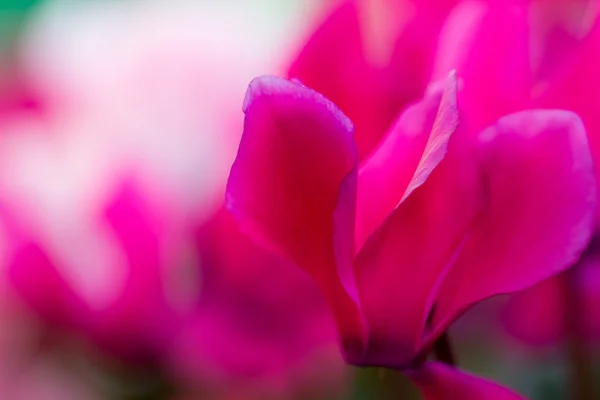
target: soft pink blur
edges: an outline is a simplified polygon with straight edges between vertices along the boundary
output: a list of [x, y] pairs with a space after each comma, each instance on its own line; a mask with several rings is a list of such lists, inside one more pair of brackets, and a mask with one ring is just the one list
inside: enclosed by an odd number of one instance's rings
[[[16, 298], [40, 319], [40, 342], [88, 365], [101, 371], [118, 359], [118, 364], [154, 366], [192, 394], [200, 388], [229, 396], [289, 395], [309, 383], [326, 390], [336, 390], [344, 373], [329, 312], [312, 282], [296, 269], [270, 255], [239, 234], [222, 211], [225, 181], [242, 129], [242, 99], [248, 81], [256, 74], [278, 71], [310, 17], [309, 3], [299, 3], [268, 13], [264, 2], [246, 2], [235, 7], [225, 4], [153, 1], [121, 3], [47, 3], [31, 21], [22, 42], [19, 72], [35, 100], [43, 104], [43, 113], [26, 106], [7, 106], [0, 137], [0, 205], [6, 254], [2, 268]], [[83, 374], [52, 367], [48, 373], [79, 377]], [[310, 364], [327, 365], [327, 373], [314, 374]]]

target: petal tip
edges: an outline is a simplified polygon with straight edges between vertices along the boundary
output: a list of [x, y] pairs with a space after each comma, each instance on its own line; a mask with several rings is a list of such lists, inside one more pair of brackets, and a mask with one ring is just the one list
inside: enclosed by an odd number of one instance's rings
[[290, 80], [285, 78], [271, 75], [264, 75], [254, 78], [249, 84], [244, 98], [243, 107], [243, 111], [246, 115], [252, 104], [259, 98], [263, 96], [283, 95], [287, 95], [302, 99], [310, 99], [326, 107], [328, 111], [335, 115], [346, 131], [354, 133], [354, 126], [351, 120], [330, 100], [320, 93], [306, 86], [299, 80], [295, 78]]
[[249, 84], [243, 102], [243, 110], [245, 114], [255, 100], [262, 95], [267, 95], [276, 93], [287, 87], [291, 87], [292, 82], [282, 78], [270, 75], [264, 75], [254, 78]]

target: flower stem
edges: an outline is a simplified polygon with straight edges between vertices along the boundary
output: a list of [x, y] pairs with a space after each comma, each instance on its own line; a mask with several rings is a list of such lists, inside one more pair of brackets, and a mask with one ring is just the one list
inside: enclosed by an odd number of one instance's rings
[[593, 400], [595, 395], [593, 368], [590, 350], [585, 328], [585, 321], [582, 311], [585, 310], [585, 301], [579, 286], [579, 269], [577, 265], [564, 273], [562, 277], [565, 294], [565, 311], [564, 320], [566, 331], [565, 349], [569, 364], [572, 396], [572, 400]]
[[437, 359], [442, 362], [452, 366], [456, 366], [457, 362], [448, 332], [444, 332], [434, 343], [433, 347], [433, 351]]

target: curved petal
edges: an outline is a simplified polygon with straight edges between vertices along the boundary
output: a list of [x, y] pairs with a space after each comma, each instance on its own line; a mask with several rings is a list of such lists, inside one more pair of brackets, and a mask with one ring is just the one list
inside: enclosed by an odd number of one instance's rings
[[[448, 85], [438, 85], [430, 90], [421, 101], [408, 108], [403, 112], [377, 148], [362, 164], [359, 170], [355, 243], [355, 248], [360, 249], [367, 239], [398, 205], [412, 180], [425, 152], [435, 157], [435, 162], [429, 163], [430, 168], [423, 170], [427, 176], [444, 155], [449, 137], [456, 127], [456, 80], [453, 75]], [[437, 129], [432, 131], [437, 119]], [[445, 88], [447, 92], [443, 100], [442, 98]]]
[[473, 155], [469, 153], [468, 142], [463, 143], [464, 135], [455, 131], [458, 121], [455, 80], [451, 79], [442, 101], [426, 147], [412, 178], [395, 209], [370, 237], [357, 255], [355, 269], [363, 311], [369, 324], [368, 364], [398, 368], [410, 362], [417, 352], [431, 305], [431, 295], [481, 207], [480, 187]]
[[[564, 64], [552, 77], [546, 91], [543, 91], [535, 101], [535, 106], [543, 108], [559, 108], [569, 110], [578, 114], [581, 118], [587, 131], [591, 150], [595, 160], [600, 160], [600, 118], [598, 118], [598, 109], [596, 105], [596, 95], [600, 89], [600, 76], [598, 72], [600, 68], [600, 57], [598, 57], [598, 49], [600, 49], [600, 18], [597, 18], [592, 29], [569, 59]], [[600, 176], [600, 162], [595, 162], [595, 168], [596, 176]], [[597, 223], [600, 227], [600, 213], [597, 212]]]
[[90, 319], [91, 328], [100, 343], [113, 348], [121, 354], [135, 356], [160, 346], [170, 327], [163, 282], [164, 274], [165, 247], [164, 235], [166, 231], [164, 224], [157, 212], [149, 206], [148, 201], [133, 182], [126, 179], [117, 190], [114, 197], [107, 205], [103, 216], [105, 221], [113, 230], [115, 238], [125, 257], [126, 275], [123, 287], [116, 301], [109, 306], [96, 312], [94, 318]]
[[551, 345], [558, 342], [564, 336], [565, 328], [563, 323], [565, 310], [561, 281], [562, 274], [550, 278], [528, 289], [519, 292], [510, 298], [502, 312], [502, 321], [508, 333], [514, 337], [530, 345], [542, 346]]
[[[566, 328], [565, 314], [567, 311], [565, 297], [565, 273], [553, 277], [524, 291], [519, 292], [512, 296], [502, 314], [503, 321], [509, 333], [520, 340], [533, 345], [551, 345], [565, 338]], [[574, 267], [566, 273], [575, 273], [576, 281], [579, 291], [581, 306], [580, 312], [583, 320], [583, 330], [589, 339], [594, 340], [600, 337], [600, 253], [598, 247], [598, 236], [593, 241]]]
[[530, 99], [531, 83], [531, 72], [529, 58], [529, 25], [527, 8], [528, 1], [521, 0], [499, 1], [464, 1], [452, 11], [442, 32], [436, 69], [434, 77], [446, 74], [451, 69], [456, 69], [464, 83], [464, 87], [459, 94], [459, 101], [462, 108], [470, 111], [465, 117], [470, 130], [475, 134], [494, 122], [501, 116], [524, 108]]
[[356, 301], [356, 291], [350, 265], [352, 247], [356, 194], [356, 149], [352, 136], [353, 131], [351, 123], [331, 102], [312, 90], [298, 83], [275, 77], [262, 77], [254, 80], [248, 89], [245, 106], [246, 116], [244, 130], [237, 157], [232, 167], [227, 189], [227, 206], [236, 218], [242, 230], [259, 243], [293, 261], [317, 279], [334, 310], [346, 350], [360, 358], [362, 351], [364, 336]]
[[[196, 240], [201, 259], [203, 283], [202, 294], [192, 316], [187, 319], [173, 344], [177, 367], [189, 370], [191, 379], [197, 379], [204, 370], [218, 369], [236, 377], [243, 377], [257, 382], [270, 381], [277, 383], [308, 365], [313, 365], [310, 361], [315, 354], [334, 345], [337, 333], [327, 306], [313, 279], [288, 261], [282, 259], [258, 246], [248, 237], [240, 233], [237, 225], [230, 214], [223, 210], [217, 213], [214, 218], [202, 227]], [[338, 355], [336, 367], [324, 374], [334, 373], [345, 364]]]
[[491, 381], [464, 372], [454, 367], [437, 362], [429, 362], [419, 369], [408, 373], [409, 377], [415, 382], [420, 389], [423, 395], [425, 400], [452, 400], [456, 399], [467, 400], [524, 400], [525, 398]]
[[569, 111], [538, 110], [518, 113], [500, 119], [498, 123], [480, 134], [479, 159], [487, 180], [489, 204], [471, 233], [460, 255], [446, 277], [437, 298], [434, 322], [437, 334], [470, 305], [493, 295], [517, 291], [533, 285], [570, 267], [579, 257], [589, 241], [592, 230], [596, 197], [595, 181], [585, 130], [579, 118]]
[[15, 289], [16, 293], [30, 309], [48, 324], [61, 328], [79, 328], [90, 311], [90, 307], [69, 284], [67, 280], [61, 274], [54, 261], [32, 232], [30, 227], [22, 222], [3, 204], [0, 208], [0, 216], [6, 247], [5, 261], [6, 265], [6, 282]]

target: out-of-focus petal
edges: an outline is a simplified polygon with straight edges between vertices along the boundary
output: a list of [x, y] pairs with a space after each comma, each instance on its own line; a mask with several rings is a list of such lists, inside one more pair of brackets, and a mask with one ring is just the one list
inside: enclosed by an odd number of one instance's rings
[[528, 2], [523, 0], [497, 1], [484, 1], [474, 0], [463, 2], [452, 11], [441, 34], [442, 41], [439, 47], [439, 57], [434, 77], [446, 74], [451, 69], [456, 69], [464, 84], [459, 94], [459, 102], [462, 108], [469, 111], [465, 116], [469, 128], [473, 133], [477, 133], [494, 122], [501, 116], [524, 108], [530, 98], [531, 76], [529, 57], [529, 26], [527, 8]]
[[299, 80], [328, 97], [354, 122], [355, 136], [360, 160], [370, 154], [403, 108], [421, 97], [430, 79], [438, 36], [443, 18], [455, 1], [435, 2], [402, 0], [380, 1], [345, 0], [340, 3], [314, 33], [291, 66], [289, 76]]
[[[534, 105], [543, 108], [559, 108], [573, 111], [580, 116], [587, 131], [590, 147], [595, 160], [600, 160], [600, 118], [598, 118], [598, 109], [595, 98], [600, 89], [600, 75], [596, 72], [600, 71], [600, 56], [598, 51], [600, 47], [600, 18], [598, 18], [589, 34], [584, 38], [574, 53], [552, 77], [546, 88], [539, 97], [534, 100]], [[595, 162], [595, 175], [600, 177], [600, 162]], [[600, 221], [599, 213], [597, 211], [597, 221]]]
[[393, 120], [398, 113], [411, 103], [421, 98], [426, 89], [429, 82], [445, 79], [447, 75], [453, 68], [446, 70], [438, 76], [433, 77], [435, 62], [439, 45], [441, 38], [440, 33], [444, 25], [444, 21], [458, 0], [388, 0], [387, 3], [400, 3], [404, 6], [401, 15], [404, 19], [403, 25], [396, 39], [391, 57], [386, 72], [388, 74], [384, 86], [387, 97], [384, 101], [383, 107], [389, 113], [389, 117]]
[[127, 267], [124, 285], [116, 302], [102, 310], [97, 310], [94, 317], [90, 322], [92, 331], [99, 336], [97, 340], [118, 351], [133, 355], [153, 349], [159, 348], [167, 329], [169, 328], [164, 291], [164, 273], [163, 269], [165, 256], [164, 227], [157, 212], [150, 207], [143, 195], [131, 181], [125, 180], [105, 209], [105, 220], [113, 229], [117, 240], [124, 253]]
[[14, 116], [24, 112], [30, 112], [38, 115], [43, 113], [45, 105], [42, 98], [29, 87], [23, 79], [9, 69], [8, 65], [0, 65], [0, 128], [5, 121], [14, 118]]
[[487, 379], [480, 378], [464, 372], [454, 367], [437, 362], [431, 362], [426, 364], [418, 370], [412, 371], [408, 374], [421, 390], [425, 400], [453, 400], [457, 399], [464, 400], [524, 400], [524, 397]]
[[245, 103], [246, 118], [243, 135], [237, 157], [232, 167], [227, 189], [227, 205], [238, 221], [242, 230], [261, 244], [296, 263], [316, 278], [334, 309], [343, 338], [354, 343], [344, 343], [345, 349], [354, 348], [355, 355], [359, 357], [363, 347], [363, 333], [356, 301], [356, 290], [351, 269], [352, 244], [355, 212], [357, 159], [351, 123], [331, 102], [312, 90], [298, 83], [275, 77], [262, 77], [254, 80], [248, 90]]
[[544, 281], [531, 288], [518, 292], [510, 299], [502, 313], [502, 319], [509, 334], [524, 342], [533, 345], [550, 345], [555, 343], [565, 334], [564, 317], [565, 310], [562, 293], [561, 280], [562, 275], [558, 275]]
[[579, 118], [571, 112], [552, 110], [534, 110], [509, 115], [480, 134], [479, 160], [485, 175], [488, 193], [488, 205], [470, 234], [457, 260], [448, 273], [437, 297], [434, 322], [437, 333], [473, 303], [494, 295], [513, 292], [526, 288], [568, 268], [577, 260], [588, 243], [592, 232], [596, 194], [595, 182], [585, 129]]
[[380, 119], [383, 95], [381, 81], [383, 72], [370, 65], [366, 55], [359, 6], [355, 0], [345, 0], [338, 6], [333, 11], [315, 32], [290, 67], [289, 74], [290, 78], [298, 78], [301, 82], [318, 91], [331, 100], [347, 115], [351, 118], [356, 128], [355, 137], [361, 158], [370, 152], [386, 129], [391, 120]]
[[[566, 331], [566, 317], [565, 300], [566, 293], [565, 273], [553, 277], [531, 288], [517, 293], [511, 297], [502, 313], [502, 318], [508, 333], [527, 344], [542, 346], [555, 344], [560, 340], [564, 339]], [[578, 290], [580, 307], [579, 312], [583, 321], [583, 329], [588, 339], [596, 339], [600, 337], [600, 253], [598, 247], [598, 238], [595, 238], [581, 258], [569, 273], [575, 274]]]
[[431, 296], [454, 256], [464, 237], [480, 210], [482, 198], [473, 155], [469, 153], [460, 131], [455, 132], [458, 122], [458, 111], [456, 103], [456, 81], [452, 76], [440, 104], [438, 115], [433, 125], [431, 135], [414, 173], [396, 208], [368, 240], [356, 257], [355, 267], [361, 302], [369, 327], [368, 363], [398, 368], [410, 362], [419, 350], [420, 341], [432, 303]]
[[23, 301], [43, 319], [57, 327], [66, 328], [80, 327], [82, 316], [88, 313], [89, 309], [65, 281], [41, 247], [33, 243], [24, 243], [15, 250], [8, 264], [8, 279]]
[[[329, 310], [313, 279], [291, 263], [263, 249], [241, 233], [231, 215], [224, 210], [200, 230], [198, 237], [202, 267], [203, 289], [197, 309], [185, 323], [173, 345], [178, 368], [185, 368], [192, 379], [202, 376], [216, 375], [213, 384], [221, 377], [234, 377], [242, 381], [250, 380], [256, 383], [268, 382], [273, 386], [289, 386], [293, 376], [312, 364], [313, 359], [326, 350], [336, 347], [337, 333]], [[332, 369], [322, 374], [324, 381], [342, 373], [343, 361], [337, 352], [329, 361]]]
[[530, 2], [531, 48], [532, 71], [537, 79], [549, 79], [557, 68], [569, 58], [577, 47], [581, 39], [589, 29], [595, 0], [538, 0]]

